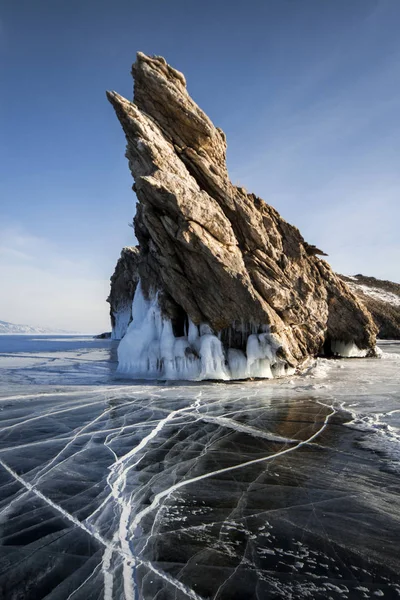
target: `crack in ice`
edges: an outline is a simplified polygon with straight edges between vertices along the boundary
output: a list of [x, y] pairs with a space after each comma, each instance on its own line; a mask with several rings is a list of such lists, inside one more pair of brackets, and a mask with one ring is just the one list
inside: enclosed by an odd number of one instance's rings
[[132, 530], [135, 531], [144, 517], [157, 507], [159, 503], [164, 497], [168, 496], [180, 488], [205, 479], [221, 474], [229, 472], [262, 462], [268, 461], [291, 452], [309, 443], [321, 434], [328, 424], [330, 417], [338, 412], [332, 407], [324, 404], [318, 401], [318, 403], [322, 405], [326, 408], [332, 408], [332, 412], [325, 417], [323, 425], [320, 429], [307, 439], [300, 442], [296, 445], [268, 456], [255, 459], [220, 469], [186, 480], [180, 482], [163, 491], [156, 494], [150, 505], [137, 514], [132, 523]]
[[65, 518], [73, 524], [81, 529], [91, 537], [93, 537], [105, 547], [117, 553], [124, 559], [130, 559], [134, 558], [165, 581], [169, 583], [177, 589], [193, 600], [204, 600], [202, 597], [179, 581], [170, 576], [154, 566], [151, 562], [141, 558], [132, 555], [126, 556], [122, 548], [112, 544], [97, 532], [89, 528], [76, 518], [50, 499], [19, 475], [0, 458], [0, 465], [17, 481], [28, 491], [33, 493], [44, 502], [58, 512]]

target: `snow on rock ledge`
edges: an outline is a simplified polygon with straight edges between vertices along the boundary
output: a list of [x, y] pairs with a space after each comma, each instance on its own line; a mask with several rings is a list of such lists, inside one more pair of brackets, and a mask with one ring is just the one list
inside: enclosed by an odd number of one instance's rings
[[383, 280], [359, 274], [355, 276], [340, 276], [347, 284], [369, 311], [379, 329], [378, 337], [382, 339], [400, 339], [400, 284], [391, 281]]
[[[135, 298], [135, 310], [143, 310], [139, 319], [134, 318], [120, 347], [120, 369], [134, 376], [145, 375], [179, 378], [269, 377], [287, 367], [296, 368], [308, 358], [327, 351], [332, 340], [341, 340], [345, 344], [354, 344], [361, 350], [369, 351], [375, 346], [376, 328], [367, 309], [360, 303], [349, 287], [334, 274], [328, 264], [319, 257], [323, 252], [305, 241], [296, 227], [289, 224], [270, 206], [258, 197], [231, 183], [226, 166], [226, 138], [189, 96], [184, 76], [168, 65], [164, 59], [138, 53], [132, 72], [135, 80], [134, 103], [113, 92], [107, 94], [126, 135], [129, 166], [135, 181], [134, 187], [138, 200], [134, 226], [139, 245], [134, 255], [127, 255], [135, 267], [130, 281], [128, 266], [119, 269], [114, 286], [116, 293], [111, 302], [114, 319], [114, 337], [121, 335], [129, 314], [124, 311], [126, 297], [133, 298], [133, 290], [125, 294], [124, 287], [130, 282], [134, 288], [140, 276], [142, 300]], [[279, 346], [274, 361], [275, 345]]]

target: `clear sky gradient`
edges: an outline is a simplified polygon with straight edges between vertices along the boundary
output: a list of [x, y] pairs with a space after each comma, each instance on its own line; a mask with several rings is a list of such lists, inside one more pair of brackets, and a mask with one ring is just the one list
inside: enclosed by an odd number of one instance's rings
[[149, 2], [128, 0], [3, 0], [0, 9], [0, 43], [2, 92], [0, 98], [0, 320], [83, 331], [109, 330], [107, 296], [110, 277], [122, 246], [136, 243], [130, 227], [135, 207], [132, 181], [124, 155], [125, 139], [105, 93], [108, 88], [132, 98], [131, 64], [137, 51], [160, 55], [186, 75], [189, 93], [228, 137], [228, 165], [232, 181], [261, 196], [301, 230], [307, 241], [324, 249], [333, 268], [345, 274], [363, 273], [400, 282], [400, 0], [384, 0], [153, 0]]

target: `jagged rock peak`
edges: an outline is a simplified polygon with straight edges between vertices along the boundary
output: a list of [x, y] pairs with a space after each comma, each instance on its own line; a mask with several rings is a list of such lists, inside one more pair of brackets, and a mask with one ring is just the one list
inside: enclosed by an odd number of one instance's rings
[[[188, 94], [184, 77], [159, 57], [150, 57], [139, 53], [131, 71], [135, 79], [133, 103], [114, 92], [107, 93], [126, 135], [129, 166], [135, 181], [134, 187], [138, 200], [134, 224], [139, 246], [137, 270], [143, 302], [151, 302], [157, 297], [157, 306], [164, 321], [169, 319], [175, 338], [189, 339], [189, 326], [207, 325], [210, 335], [219, 336], [221, 352], [228, 364], [228, 350], [242, 353], [241, 360], [266, 361], [266, 349], [247, 349], [248, 340], [255, 336], [261, 345], [279, 348], [275, 355], [287, 365], [296, 366], [309, 356], [317, 354], [333, 342], [336, 350], [353, 345], [365, 354], [374, 347], [376, 328], [368, 312], [344, 282], [335, 275], [327, 263], [318, 257], [323, 251], [305, 242], [298, 229], [285, 221], [276, 210], [254, 195], [230, 182], [226, 166], [226, 141], [224, 133], [214, 125]], [[187, 354], [193, 351], [202, 359], [201, 349], [188, 342]], [[163, 368], [165, 361], [160, 350], [155, 363]], [[145, 306], [142, 302], [139, 313], [144, 320]]]

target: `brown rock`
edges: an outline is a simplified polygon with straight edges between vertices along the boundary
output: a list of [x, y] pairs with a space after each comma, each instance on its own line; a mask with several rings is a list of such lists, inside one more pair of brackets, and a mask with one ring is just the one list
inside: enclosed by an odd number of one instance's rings
[[114, 272], [110, 280], [111, 284], [110, 294], [106, 301], [110, 303], [110, 316], [112, 328], [111, 338], [115, 339], [121, 339], [125, 334], [128, 326], [132, 318], [132, 302], [139, 278], [138, 273], [139, 249], [134, 247], [124, 247], [122, 251]]
[[324, 252], [305, 242], [298, 229], [285, 221], [276, 210], [254, 195], [230, 183], [226, 165], [226, 141], [224, 133], [214, 125], [189, 96], [184, 76], [170, 66], [160, 57], [150, 57], [139, 53], [131, 71], [135, 79], [133, 103], [114, 92], [106, 93], [126, 134], [128, 162], [134, 179], [138, 201], [135, 219], [135, 230], [139, 245], [139, 255], [136, 262], [144, 295], [149, 297], [159, 290], [159, 300], [163, 313], [172, 319], [176, 331], [182, 330], [182, 320], [187, 315], [195, 324], [208, 323], [215, 333], [221, 332], [222, 340], [239, 338], [244, 325], [254, 332], [267, 324], [281, 344], [281, 357], [294, 366], [319, 353], [333, 340], [353, 342], [361, 349], [372, 349], [375, 344], [376, 328], [369, 313], [345, 283], [334, 274], [328, 264], [316, 255]]

